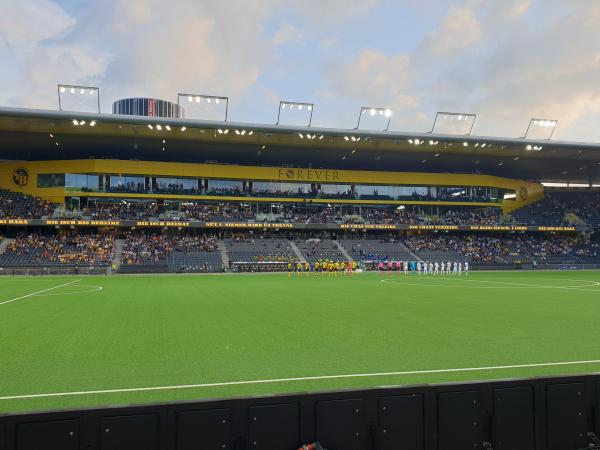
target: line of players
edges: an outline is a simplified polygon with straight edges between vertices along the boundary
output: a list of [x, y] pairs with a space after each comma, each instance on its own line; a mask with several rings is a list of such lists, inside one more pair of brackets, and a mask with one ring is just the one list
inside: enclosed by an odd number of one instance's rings
[[306, 262], [304, 263], [298, 262], [294, 265], [291, 261], [287, 265], [288, 277], [295, 271], [299, 277], [302, 272], [307, 273], [309, 272], [333, 275], [342, 274], [353, 274], [356, 270], [358, 266], [356, 261], [337, 261], [324, 259], [313, 262]]
[[456, 261], [441, 262], [417, 261], [391, 261], [387, 262], [381, 262], [377, 265], [379, 272], [388, 272], [393, 271], [398, 273], [403, 272], [406, 276], [409, 272], [421, 275], [462, 275], [463, 273], [468, 276], [469, 270], [469, 263]]

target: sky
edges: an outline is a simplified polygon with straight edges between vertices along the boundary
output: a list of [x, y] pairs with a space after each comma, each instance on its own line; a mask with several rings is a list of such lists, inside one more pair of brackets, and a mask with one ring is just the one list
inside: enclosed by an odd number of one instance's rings
[[[315, 103], [313, 126], [355, 128], [361, 105], [392, 108], [391, 131], [430, 131], [437, 111], [477, 113], [473, 134], [508, 137], [523, 136], [531, 117], [559, 120], [554, 139], [600, 142], [600, 0], [95, 0], [0, 0], [0, 106], [57, 109], [57, 83], [100, 86], [102, 112], [110, 112], [112, 101], [129, 96], [144, 96], [176, 101], [179, 92], [229, 96], [229, 120], [242, 122], [275, 123], [280, 99]], [[299, 113], [282, 116], [282, 122], [301, 123], [307, 119]], [[216, 114], [220, 111], [190, 110], [187, 117]], [[373, 128], [385, 126], [375, 121], [366, 125]]]

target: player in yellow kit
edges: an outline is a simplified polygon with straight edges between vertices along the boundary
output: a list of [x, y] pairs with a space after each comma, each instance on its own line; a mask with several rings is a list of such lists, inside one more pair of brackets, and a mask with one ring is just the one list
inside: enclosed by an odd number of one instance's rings
[[288, 261], [287, 266], [288, 273], [288, 277], [291, 277], [292, 268], [292, 264], [291, 261]]
[[297, 276], [300, 276], [301, 270], [302, 272], [302, 264], [303, 263], [299, 262], [296, 264]]

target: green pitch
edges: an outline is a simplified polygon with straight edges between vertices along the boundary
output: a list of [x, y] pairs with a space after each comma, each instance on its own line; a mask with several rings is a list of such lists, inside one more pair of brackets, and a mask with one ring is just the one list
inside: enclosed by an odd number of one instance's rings
[[472, 273], [468, 276], [423, 277], [398, 275], [358, 274], [351, 276], [239, 275], [0, 278], [0, 412], [113, 405], [382, 386], [386, 385], [478, 380], [600, 371], [600, 272], [568, 272]]

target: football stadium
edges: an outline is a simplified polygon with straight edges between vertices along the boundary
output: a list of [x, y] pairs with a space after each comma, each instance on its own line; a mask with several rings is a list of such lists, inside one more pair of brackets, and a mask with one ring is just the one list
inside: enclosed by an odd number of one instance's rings
[[[185, 117], [186, 102], [228, 99], [184, 94], [178, 103], [146, 98], [116, 100], [111, 113], [0, 108], [0, 222], [2, 238], [0, 245], [0, 419], [3, 448], [293, 448], [314, 440], [329, 448], [579, 448], [595, 444], [600, 362], [598, 321], [600, 293], [600, 145], [529, 138], [492, 138], [434, 130], [439, 124], [475, 120], [470, 114], [439, 113], [431, 133], [362, 130], [327, 128], [210, 121]], [[59, 95], [97, 95], [93, 88], [59, 85]], [[294, 108], [312, 115], [313, 104], [281, 102], [280, 112]], [[359, 115], [388, 118], [391, 110], [365, 107]], [[557, 122], [533, 118], [529, 127], [554, 128]]]

